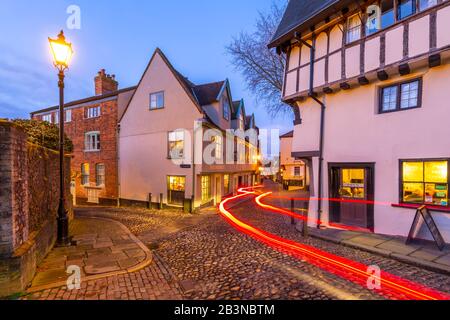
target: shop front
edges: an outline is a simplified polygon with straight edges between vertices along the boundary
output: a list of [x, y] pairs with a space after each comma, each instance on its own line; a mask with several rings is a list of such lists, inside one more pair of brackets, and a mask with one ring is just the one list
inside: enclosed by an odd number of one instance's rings
[[330, 215], [330, 222], [347, 226], [358, 227], [374, 231], [374, 207], [373, 203], [374, 197], [374, 173], [375, 165], [372, 163], [331, 163], [329, 166], [329, 191], [330, 197], [329, 201]]

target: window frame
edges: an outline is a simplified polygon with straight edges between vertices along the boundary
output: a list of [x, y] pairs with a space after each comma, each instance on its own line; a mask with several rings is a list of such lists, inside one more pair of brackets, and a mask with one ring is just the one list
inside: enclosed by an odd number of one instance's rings
[[[85, 145], [84, 152], [97, 152], [101, 151], [101, 135], [100, 131], [91, 131], [85, 133]], [[92, 136], [94, 135], [98, 136], [97, 137], [95, 141], [95, 145], [98, 146], [98, 149], [91, 149], [87, 148], [88, 144], [88, 140], [87, 142], [88, 136]], [[89, 141], [89, 145], [90, 143], [92, 141]]]
[[[383, 114], [410, 110], [417, 109], [422, 107], [423, 85], [423, 78], [419, 77], [405, 81], [403, 81], [388, 85], [384, 86], [380, 86], [378, 92], [378, 114]], [[418, 87], [417, 106], [405, 108], [401, 108], [402, 86], [408, 84], [413, 83], [418, 81]], [[384, 110], [383, 107], [384, 94], [384, 90], [388, 88], [392, 88], [393, 87], [397, 87], [396, 108], [392, 110]]]
[[[106, 165], [103, 163], [98, 163], [95, 165], [96, 181], [96, 186], [99, 187], [104, 187], [106, 184]], [[99, 172], [99, 167], [102, 166], [103, 166], [103, 175], [100, 175]], [[99, 183], [99, 177], [102, 176], [102, 183]]]
[[[149, 94], [149, 110], [151, 111], [160, 110], [165, 108], [165, 91], [157, 91], [159, 92], [154, 92]], [[158, 107], [158, 95], [162, 94], [162, 102], [163, 102], [161, 107]], [[155, 96], [156, 96], [156, 107], [153, 108], [152, 105], [152, 97]]]
[[230, 120], [231, 106], [228, 98], [226, 97], [225, 97], [222, 102], [222, 108], [223, 118], [227, 121], [229, 121]]
[[[450, 208], [450, 203], [448, 198], [446, 206], [433, 204], [427, 204], [424, 199], [423, 203], [413, 202], [404, 202], [404, 183], [416, 183], [424, 185], [424, 194], [425, 192], [425, 185], [428, 183], [434, 183], [432, 182], [425, 182], [425, 163], [430, 162], [440, 162], [447, 161], [447, 194], [450, 199], [450, 158], [420, 158], [418, 159], [399, 159], [399, 177], [398, 181], [399, 185], [399, 204], [404, 205], [425, 205], [434, 207], [439, 208]], [[423, 178], [423, 182], [412, 182], [404, 181], [403, 176], [403, 164], [409, 162], [422, 162], [424, 166]]]
[[[84, 186], [89, 186], [90, 184], [90, 164], [88, 163], [82, 163], [81, 166], [81, 185]], [[84, 169], [85, 169], [85, 165], [87, 165], [87, 174]], [[85, 184], [84, 182], [87, 177], [87, 181]]]
[[[212, 199], [211, 177], [210, 175], [202, 175], [201, 178], [201, 200], [202, 204], [205, 204], [211, 201]], [[204, 199], [204, 196], [207, 195], [208, 199]], [[206, 190], [207, 192], [207, 193], [205, 192]], [[205, 187], [206, 185], [206, 189]]]
[[[185, 145], [186, 139], [186, 134], [184, 130], [177, 130], [173, 131], [169, 131], [167, 134], [167, 155], [168, 159], [175, 160], [181, 160], [185, 159], [185, 151], [186, 143]], [[181, 141], [183, 142], [183, 146], [181, 154], [179, 157], [172, 157], [171, 152], [170, 142], [177, 142]], [[171, 141], [170, 139], [170, 135], [173, 133], [182, 133], [183, 135], [183, 140], [177, 140]]]
[[[363, 25], [364, 25], [361, 12], [358, 12], [348, 16], [346, 20], [345, 40], [346, 45], [347, 44], [352, 44], [360, 40], [364, 37], [363, 34]], [[350, 40], [349, 37], [349, 30], [350, 32], [349, 26], [350, 20], [356, 17], [359, 21], [359, 26], [353, 27], [351, 30], [355, 30], [359, 27], [359, 37], [356, 39]]]
[[71, 123], [72, 121], [72, 110], [70, 109], [66, 110], [65, 109], [64, 116], [64, 122], [67, 123]]
[[52, 124], [53, 122], [53, 114], [51, 113], [43, 115], [42, 116], [42, 121], [45, 122]]
[[[101, 110], [101, 105], [97, 105], [99, 106], [93, 106], [85, 107], [85, 119], [95, 119], [100, 117], [102, 113]], [[92, 113], [92, 115], [90, 111], [93, 110], [97, 110], [97, 111]]]
[[222, 135], [214, 135], [212, 138], [212, 142], [214, 143], [215, 147], [215, 155], [214, 153], [215, 160], [223, 160], [224, 156], [224, 147], [223, 140], [224, 140]]

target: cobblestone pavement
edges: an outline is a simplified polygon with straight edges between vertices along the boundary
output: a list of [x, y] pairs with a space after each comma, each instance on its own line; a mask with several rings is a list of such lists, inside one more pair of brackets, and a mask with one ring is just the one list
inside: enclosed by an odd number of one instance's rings
[[[188, 299], [385, 299], [375, 293], [304, 262], [272, 249], [240, 233], [227, 224], [219, 215], [209, 213], [195, 217], [191, 228], [186, 221], [181, 230], [164, 237], [162, 233], [152, 240], [152, 248], [157, 262], [137, 273], [83, 284], [82, 290], [69, 293], [62, 288], [54, 292], [46, 292], [33, 298], [65, 298], [74, 299], [87, 298], [110, 299], [177, 299], [181, 298]], [[426, 285], [445, 292], [450, 292], [450, 277], [427, 271], [383, 257], [316, 239], [309, 238], [305, 240], [289, 223], [290, 219], [257, 209], [253, 202], [249, 201], [234, 208], [233, 212], [241, 219], [255, 226], [288, 239], [307, 244], [370, 265], [376, 264], [386, 271]], [[151, 214], [144, 217], [137, 213], [133, 217], [141, 222], [137, 222], [131, 217], [115, 217], [131, 228], [143, 224], [153, 226]], [[138, 236], [148, 236], [149, 231], [139, 226]], [[109, 217], [114, 217], [114, 211]]]

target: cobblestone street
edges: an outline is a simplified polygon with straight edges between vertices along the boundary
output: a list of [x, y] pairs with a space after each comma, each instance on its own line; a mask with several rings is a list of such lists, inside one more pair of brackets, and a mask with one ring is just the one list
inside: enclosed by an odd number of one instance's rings
[[[349, 281], [324, 271], [306, 262], [277, 251], [235, 230], [229, 225], [213, 210], [209, 210], [199, 215], [179, 217], [174, 213], [166, 215], [169, 221], [175, 222], [177, 228], [159, 228], [163, 217], [141, 211], [131, 212], [129, 208], [126, 217], [115, 209], [110, 212], [103, 209], [101, 216], [117, 219], [128, 227], [146, 244], [151, 248], [154, 255], [154, 262], [148, 267], [136, 273], [117, 276], [83, 283], [81, 290], [68, 291], [64, 288], [48, 290], [27, 297], [31, 299], [382, 299], [387, 298], [378, 295]], [[388, 272], [444, 292], [450, 292], [450, 277], [428, 271], [376, 255], [312, 238], [303, 239], [290, 223], [290, 219], [257, 209], [252, 200], [233, 208], [233, 212], [243, 221], [274, 234], [302, 243], [369, 265], [377, 265]]]

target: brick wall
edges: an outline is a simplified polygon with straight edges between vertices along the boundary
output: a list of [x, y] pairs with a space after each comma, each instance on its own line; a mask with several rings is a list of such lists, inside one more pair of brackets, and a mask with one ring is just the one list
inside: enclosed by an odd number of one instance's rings
[[[94, 187], [97, 185], [96, 180], [96, 164], [105, 164], [105, 185], [99, 188], [99, 195], [101, 203], [106, 204], [114, 204], [118, 196], [117, 147], [118, 97], [113, 97], [110, 101], [94, 102], [77, 107], [71, 108], [72, 117], [72, 121], [65, 124], [65, 132], [72, 141], [74, 148], [71, 163], [71, 170], [72, 180], [75, 181], [77, 202], [78, 204], [82, 204], [87, 198], [87, 193], [85, 188], [82, 184], [81, 167], [83, 163], [88, 163], [90, 168], [90, 186]], [[100, 131], [101, 150], [97, 152], [85, 152], [85, 134], [92, 131]], [[92, 107], [100, 106], [101, 110], [100, 117], [89, 119], [86, 118], [86, 109]], [[34, 119], [38, 120], [42, 120], [42, 116], [35, 116]]]
[[[53, 247], [56, 239], [56, 221], [59, 198], [59, 153], [37, 146], [29, 144], [25, 133], [8, 122], [0, 122], [0, 297], [23, 290], [32, 279], [36, 270], [37, 265]], [[69, 189], [70, 173], [70, 157], [66, 157], [66, 187], [67, 206], [71, 219], [73, 216], [73, 211]]]

